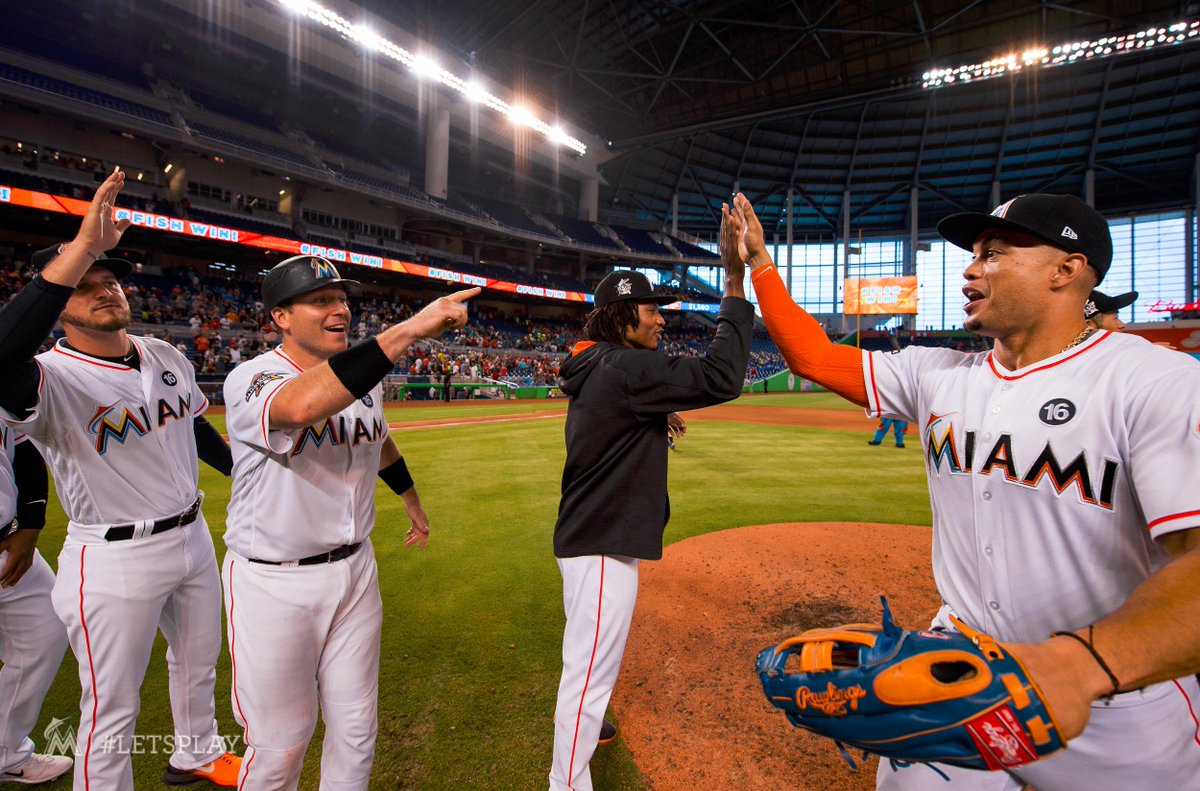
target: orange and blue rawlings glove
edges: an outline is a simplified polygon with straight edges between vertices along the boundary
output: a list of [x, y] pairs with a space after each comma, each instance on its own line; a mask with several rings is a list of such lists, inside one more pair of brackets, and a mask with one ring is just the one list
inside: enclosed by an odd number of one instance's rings
[[807, 631], [759, 653], [756, 668], [769, 702], [784, 711], [792, 724], [836, 741], [846, 757], [846, 746], [902, 762], [935, 762], [984, 770], [998, 770], [1039, 760], [1065, 747], [1052, 714], [1035, 682], [1005, 646], [955, 620], [960, 632], [903, 630], [894, 623], [885, 598], [881, 625], [854, 624]]

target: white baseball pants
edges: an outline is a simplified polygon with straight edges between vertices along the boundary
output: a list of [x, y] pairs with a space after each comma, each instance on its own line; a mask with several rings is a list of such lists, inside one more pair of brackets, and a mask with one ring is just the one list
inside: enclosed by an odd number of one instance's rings
[[556, 705], [553, 758], [549, 779], [550, 791], [591, 791], [590, 760], [596, 748], [605, 712], [618, 676], [637, 598], [638, 578], [638, 559], [622, 556], [599, 555], [557, 559], [563, 579], [563, 597], [566, 620], [562, 646], [563, 668]]
[[[54, 573], [39, 551], [35, 550], [33, 564], [16, 586], [0, 590], [0, 670], [0, 773], [23, 765], [34, 751], [35, 743], [28, 737], [37, 721], [44, 698], [56, 675], [68, 645], [66, 629], [53, 610], [51, 595], [55, 580]], [[8, 553], [0, 553], [0, 568], [4, 564]]]
[[73, 788], [77, 791], [133, 791], [131, 752], [134, 742], [134, 726], [140, 707], [140, 690], [157, 631], [161, 630], [168, 644], [169, 693], [175, 730], [171, 763], [178, 769], [195, 769], [226, 752], [214, 715], [215, 666], [221, 647], [221, 594], [213, 544], [203, 516], [192, 523], [152, 536], [114, 542], [85, 543], [69, 535], [58, 560], [58, 573], [52, 596], [54, 609], [65, 625], [78, 664], [82, 691]]
[[305, 754], [320, 712], [325, 724], [319, 787], [322, 791], [367, 791], [377, 732], [377, 707], [382, 609], [375, 556], [368, 540], [351, 557], [330, 563], [290, 567], [253, 563], [231, 551], [227, 553], [223, 566], [229, 641], [233, 668], [233, 702], [235, 717], [244, 728], [247, 746], [239, 778], [238, 791], [279, 791], [297, 788]]
[[1082, 734], [1069, 742], [1068, 747], [1044, 760], [1016, 768], [1011, 775], [1001, 772], [985, 772], [940, 765], [936, 767], [951, 778], [949, 783], [928, 765], [916, 764], [895, 770], [886, 759], [881, 760], [877, 774], [877, 791], [1021, 791], [1027, 783], [1040, 791], [1130, 791], [1134, 789], [1170, 789], [1174, 791], [1200, 791], [1200, 687], [1192, 676], [1115, 696], [1110, 704], [1094, 702], [1089, 723]]

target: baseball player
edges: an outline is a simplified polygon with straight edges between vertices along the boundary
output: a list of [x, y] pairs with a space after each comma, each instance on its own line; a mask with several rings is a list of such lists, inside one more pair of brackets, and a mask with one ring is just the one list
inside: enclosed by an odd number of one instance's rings
[[951, 629], [949, 614], [1013, 647], [1045, 694], [1068, 749], [1008, 773], [986, 774], [944, 766], [880, 764], [878, 789], [973, 789], [1016, 791], [1026, 782], [1041, 791], [1144, 789], [1200, 790], [1200, 690], [1193, 675], [1200, 666], [1200, 529], [1200, 497], [1191, 481], [1200, 465], [1200, 364], [1135, 337], [1087, 327], [1083, 318], [1083, 303], [1111, 265], [1112, 241], [1104, 218], [1074, 196], [1021, 195], [991, 212], [952, 215], [938, 225], [943, 238], [973, 253], [965, 274], [965, 328], [994, 340], [991, 352], [970, 353], [912, 346], [898, 353], [866, 352], [831, 345], [814, 320], [792, 302], [767, 253], [762, 230], [747, 199], [738, 195], [728, 224], [749, 267], [767, 326], [793, 371], [817, 381], [865, 408], [872, 417], [897, 417], [917, 423], [923, 446], [932, 505], [934, 577], [945, 604], [934, 620], [934, 628]]
[[1097, 290], [1093, 290], [1085, 303], [1084, 315], [1090, 326], [1114, 332], [1123, 331], [1126, 325], [1120, 319], [1118, 314], [1120, 310], [1133, 304], [1138, 297], [1138, 292], [1134, 291], [1111, 297]]
[[48, 482], [44, 460], [30, 442], [0, 422], [0, 663], [0, 717], [0, 783], [36, 784], [52, 781], [70, 771], [73, 762], [70, 757], [35, 753], [30, 733], [38, 718], [45, 694], [53, 682], [67, 646], [67, 635], [50, 602], [55, 575], [35, 546], [45, 521]]
[[[130, 223], [113, 221], [113, 203], [125, 176], [115, 172], [98, 188], [74, 240], [34, 255], [44, 268], [0, 313], [0, 367], [8, 373], [0, 387], [0, 418], [29, 437], [50, 463], [69, 522], [52, 598], [78, 662], [82, 691], [73, 788], [129, 791], [134, 787], [130, 757], [141, 684], [157, 630], [166, 637], [175, 748], [162, 779], [170, 785], [205, 781], [228, 787], [235, 781], [239, 759], [227, 753], [214, 716], [215, 665], [221, 642], [220, 582], [211, 538], [200, 507], [203, 495], [198, 489], [197, 456], [227, 474], [231, 465], [228, 448], [202, 416], [207, 406], [188, 361], [169, 343], [128, 336], [129, 308], [119, 281], [132, 269], [127, 261], [105, 257]], [[33, 356], [60, 316], [66, 335], [49, 351]]]
[[567, 452], [553, 546], [562, 578], [566, 622], [562, 645], [563, 666], [556, 707], [552, 767], [548, 778], [551, 791], [591, 791], [589, 764], [604, 726], [604, 713], [617, 679], [636, 600], [639, 559], [659, 560], [669, 509], [667, 489], [667, 437], [683, 430], [683, 419], [669, 414], [734, 400], [740, 394], [750, 353], [753, 307], [744, 299], [744, 267], [735, 259], [727, 272], [715, 335], [704, 357], [670, 357], [657, 351], [665, 323], [658, 308], [677, 299], [654, 291], [646, 277], [635, 271], [613, 271], [596, 287], [595, 308], [587, 317], [581, 341], [560, 369], [561, 388], [569, 397], [565, 431]]
[[465, 326], [467, 315], [465, 300], [480, 292], [477, 287], [436, 300], [413, 317], [353, 347], [348, 347], [351, 318], [346, 291], [357, 283], [342, 278], [329, 260], [299, 255], [275, 266], [263, 281], [262, 299], [282, 337], [282, 345], [234, 369], [223, 386], [234, 462], [233, 484], [224, 539], [229, 549], [223, 567], [233, 680], [233, 707], [249, 744], [238, 786], [243, 791], [297, 788], [306, 749], [321, 711], [325, 727], [321, 764], [321, 789], [368, 789], [377, 729], [377, 695], [382, 610], [375, 559], [369, 536], [375, 523], [375, 476], [403, 498], [411, 523], [406, 544], [424, 546], [430, 528], [408, 468], [391, 438], [382, 408], [381, 381], [413, 342]]

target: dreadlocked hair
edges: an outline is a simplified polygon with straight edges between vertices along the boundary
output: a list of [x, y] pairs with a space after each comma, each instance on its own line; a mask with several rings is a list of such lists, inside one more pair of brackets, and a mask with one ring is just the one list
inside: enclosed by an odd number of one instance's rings
[[584, 338], [589, 341], [612, 343], [616, 345], [624, 345], [627, 328], [638, 326], [640, 321], [637, 301], [631, 300], [621, 300], [594, 309], [586, 316], [583, 331]]

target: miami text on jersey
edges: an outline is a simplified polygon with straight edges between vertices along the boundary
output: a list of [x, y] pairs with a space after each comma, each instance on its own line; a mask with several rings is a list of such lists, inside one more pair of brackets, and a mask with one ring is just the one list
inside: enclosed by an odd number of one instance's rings
[[164, 399], [159, 399], [156, 409], [156, 422], [152, 422], [145, 406], [139, 404], [133, 412], [128, 406], [117, 412], [118, 402], [98, 407], [87, 423], [87, 431], [96, 437], [95, 445], [98, 455], [106, 455], [110, 438], [123, 445], [129, 436], [144, 436], [156, 427], [161, 428], [169, 420], [181, 420], [191, 415], [191, 395], [179, 395], [177, 404], [173, 407], [171, 403]]
[[350, 443], [354, 447], [364, 440], [369, 443], [378, 441], [387, 435], [387, 427], [385, 422], [375, 417], [369, 425], [361, 418], [355, 418], [352, 428], [347, 426], [347, 416], [337, 415], [325, 419], [322, 423], [308, 426], [294, 444], [290, 455], [296, 456], [309, 447], [318, 448], [328, 440], [332, 446]]
[[[965, 431], [961, 442], [957, 441], [953, 423], [943, 420], [944, 416], [931, 415], [926, 427], [926, 461], [931, 475], [941, 475], [944, 463], [948, 474], [969, 474], [991, 475], [995, 472], [1001, 473], [1007, 482], [1036, 489], [1043, 478], [1047, 478], [1058, 494], [1074, 486], [1081, 501], [1111, 510], [1119, 463], [1111, 459], [1104, 460], [1097, 493], [1092, 472], [1085, 454], [1082, 450], [1066, 465], [1061, 464], [1049, 439], [1041, 451], [1022, 473], [1014, 457], [1011, 434], [1001, 433], [976, 469], [976, 431]], [[939, 433], [935, 428], [940, 422], [945, 426]]]

